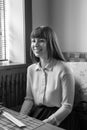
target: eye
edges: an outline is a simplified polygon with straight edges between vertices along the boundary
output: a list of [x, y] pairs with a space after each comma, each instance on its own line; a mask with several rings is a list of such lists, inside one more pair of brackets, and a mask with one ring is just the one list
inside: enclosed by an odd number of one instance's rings
[[42, 42], [46, 42], [46, 40], [44, 39], [40, 39], [37, 41]]

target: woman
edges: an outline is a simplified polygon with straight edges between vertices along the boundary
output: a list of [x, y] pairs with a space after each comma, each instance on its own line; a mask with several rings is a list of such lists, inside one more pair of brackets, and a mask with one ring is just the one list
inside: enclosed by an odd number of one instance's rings
[[71, 71], [67, 66], [64, 58], [58, 43], [56, 34], [55, 33], [50, 27], [46, 26], [41, 26], [32, 31], [31, 36], [31, 47], [30, 54], [32, 59], [34, 63], [28, 67], [27, 72], [27, 87], [25, 100], [23, 104], [21, 109], [21, 113], [31, 116], [43, 121], [44, 122], [59, 126], [64, 119], [71, 113], [73, 107], [74, 97], [74, 79]]

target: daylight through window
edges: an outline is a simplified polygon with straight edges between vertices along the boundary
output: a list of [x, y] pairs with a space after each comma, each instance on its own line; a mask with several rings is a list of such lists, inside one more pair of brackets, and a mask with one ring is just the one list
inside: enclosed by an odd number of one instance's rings
[[6, 53], [6, 30], [5, 17], [6, 16], [5, 11], [5, 0], [0, 0], [0, 61], [6, 61], [7, 60]]

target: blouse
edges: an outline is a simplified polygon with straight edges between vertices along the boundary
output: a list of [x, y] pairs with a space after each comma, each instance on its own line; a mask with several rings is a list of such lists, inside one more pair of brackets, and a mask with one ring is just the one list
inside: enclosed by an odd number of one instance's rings
[[53, 106], [59, 107], [63, 106], [64, 107], [69, 111], [71, 111], [73, 106], [74, 96], [74, 78], [72, 72], [65, 62], [54, 59], [52, 59], [49, 64], [46, 65], [44, 69], [41, 68], [40, 63], [35, 63], [29, 66], [27, 70], [27, 93], [25, 99], [26, 100], [30, 100], [37, 105], [43, 105], [41, 104], [51, 107], [55, 107]]

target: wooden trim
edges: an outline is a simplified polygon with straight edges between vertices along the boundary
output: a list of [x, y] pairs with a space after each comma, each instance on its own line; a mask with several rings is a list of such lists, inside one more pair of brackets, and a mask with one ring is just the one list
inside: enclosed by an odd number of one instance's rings
[[25, 0], [25, 33], [26, 47], [26, 64], [30, 64], [31, 63], [30, 54], [30, 36], [32, 29], [32, 0]]

